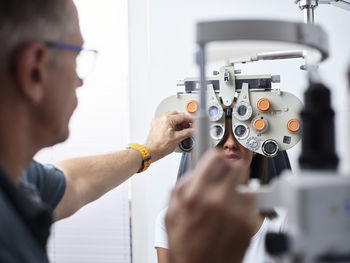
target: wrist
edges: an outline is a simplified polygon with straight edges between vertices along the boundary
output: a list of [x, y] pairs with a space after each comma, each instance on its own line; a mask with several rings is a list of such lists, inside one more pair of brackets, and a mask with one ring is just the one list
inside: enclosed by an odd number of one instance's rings
[[148, 149], [144, 146], [136, 143], [130, 143], [128, 146], [128, 148], [133, 149], [137, 151], [141, 154], [142, 160], [141, 165], [137, 173], [140, 173], [146, 170], [150, 166], [152, 159], [151, 154]]
[[151, 157], [152, 157], [152, 162], [155, 162], [159, 160], [160, 159], [161, 159], [159, 152], [160, 151], [158, 151], [154, 148], [146, 143], [144, 146], [146, 147], [149, 152]]

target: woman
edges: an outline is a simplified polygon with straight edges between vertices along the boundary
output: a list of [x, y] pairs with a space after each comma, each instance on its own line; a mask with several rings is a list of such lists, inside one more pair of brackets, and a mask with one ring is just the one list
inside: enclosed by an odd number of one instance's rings
[[[240, 176], [240, 184], [249, 184], [250, 178], [259, 178], [262, 184], [266, 184], [268, 180], [268, 159], [264, 156], [255, 153], [242, 146], [236, 139], [232, 131], [232, 119], [227, 116], [225, 126], [225, 135], [217, 147], [222, 148], [228, 158], [231, 162], [233, 166], [238, 166], [244, 169], [245, 173]], [[255, 235], [251, 237], [250, 244], [246, 252], [243, 262], [248, 263], [271, 262], [271, 259], [265, 250], [265, 236], [267, 232], [279, 232], [283, 231], [285, 220], [285, 213], [282, 211], [273, 211], [266, 213], [257, 210], [256, 212], [257, 222]], [[166, 209], [164, 209], [158, 215], [156, 223], [155, 246], [157, 253], [158, 263], [167, 263], [168, 253], [168, 247], [166, 230], [164, 220]]]

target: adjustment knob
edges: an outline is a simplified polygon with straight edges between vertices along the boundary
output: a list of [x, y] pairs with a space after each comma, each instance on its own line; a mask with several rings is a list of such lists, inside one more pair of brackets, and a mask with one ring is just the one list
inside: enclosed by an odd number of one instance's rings
[[257, 131], [256, 132], [260, 134], [265, 132], [267, 130], [268, 126], [268, 121], [262, 117], [258, 117], [258, 118], [253, 119], [252, 124], [253, 128]]
[[280, 255], [286, 253], [289, 249], [289, 239], [286, 233], [268, 233], [267, 232], [265, 241], [265, 245], [267, 252], [271, 255]]
[[257, 151], [259, 149], [260, 143], [258, 138], [254, 137], [249, 137], [246, 142], [246, 146], [249, 150], [253, 151]]
[[270, 110], [271, 104], [268, 98], [260, 98], [257, 102], [256, 106], [260, 113], [261, 112], [266, 112]]
[[195, 141], [194, 143], [194, 141], [193, 137], [188, 137], [190, 138], [187, 138], [180, 142], [179, 145], [178, 145], [181, 150], [185, 152], [189, 152], [193, 149]]
[[290, 119], [287, 123], [287, 128], [289, 132], [294, 133], [298, 132], [300, 129], [300, 121], [298, 119], [292, 118], [294, 119]]
[[187, 102], [186, 107], [186, 111], [191, 114], [192, 114], [196, 112], [198, 108], [198, 104], [196, 100], [191, 100]]

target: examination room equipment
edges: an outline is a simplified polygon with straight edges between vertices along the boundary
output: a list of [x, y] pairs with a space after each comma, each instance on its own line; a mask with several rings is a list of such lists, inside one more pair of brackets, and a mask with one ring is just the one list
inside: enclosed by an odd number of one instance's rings
[[[225, 133], [225, 117], [230, 116], [234, 116], [232, 123], [232, 128], [233, 132], [240, 143], [250, 150], [269, 157], [275, 156], [279, 150], [286, 150], [292, 147], [300, 140], [301, 130], [301, 125], [298, 116], [299, 112], [302, 108], [302, 102], [294, 95], [290, 93], [282, 91], [277, 88], [273, 89], [273, 83], [280, 81], [279, 75], [241, 76], [240, 71], [234, 70], [234, 63], [229, 65], [221, 67], [220, 72], [214, 72], [215, 76], [207, 80], [207, 88], [208, 100], [207, 111], [209, 114], [210, 125], [209, 132], [210, 147], [215, 147], [222, 139]], [[199, 108], [198, 98], [199, 84], [199, 79], [187, 78], [182, 84], [185, 88], [185, 92], [179, 92], [175, 95], [167, 98], [161, 102], [156, 111], [156, 115], [158, 116], [167, 111], [174, 110], [181, 112], [185, 112], [194, 116]], [[175, 151], [180, 152], [190, 152], [195, 146], [195, 139], [191, 137], [180, 143]], [[230, 107], [233, 101], [236, 102], [233, 108]], [[222, 104], [228, 108], [223, 108]]]
[[[196, 132], [194, 138], [189, 138], [179, 144], [176, 151], [181, 152], [194, 151], [194, 165], [209, 147], [215, 147], [225, 132], [225, 115], [232, 114], [232, 129], [237, 141], [250, 150], [272, 158], [280, 151], [289, 149], [296, 145], [301, 138], [302, 148], [299, 160], [301, 171], [293, 175], [289, 172], [284, 173], [269, 185], [253, 189], [241, 185], [240, 190], [252, 192], [256, 195], [258, 208], [262, 210], [280, 206], [288, 210], [287, 233], [269, 233], [266, 238], [266, 247], [269, 253], [276, 256], [282, 262], [350, 262], [350, 175], [337, 173], [338, 157], [335, 151], [335, 143], [334, 112], [331, 106], [331, 91], [319, 80], [318, 65], [328, 58], [328, 36], [322, 28], [314, 24], [315, 8], [321, 4], [329, 4], [350, 10], [350, 1], [346, 0], [332, 1], [299, 0], [295, 2], [304, 13], [304, 23], [267, 20], [230, 20], [201, 22], [197, 24], [197, 42], [199, 50], [196, 57], [200, 72], [200, 78], [185, 78], [180, 84], [185, 90], [167, 98], [161, 102], [156, 111], [156, 116], [168, 110], [175, 110], [196, 116]], [[282, 67], [284, 59], [303, 58], [305, 63], [300, 70], [306, 70], [309, 83], [304, 95], [303, 103], [293, 94], [272, 86], [281, 81], [278, 75], [243, 75], [239, 68], [240, 64], [253, 63], [266, 60], [278, 60]], [[223, 66], [210, 77], [205, 76], [207, 63], [214, 61], [225, 61]]]

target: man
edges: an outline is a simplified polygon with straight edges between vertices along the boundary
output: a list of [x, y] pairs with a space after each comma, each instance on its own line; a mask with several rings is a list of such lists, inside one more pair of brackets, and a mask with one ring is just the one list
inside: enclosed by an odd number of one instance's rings
[[[56, 220], [69, 216], [86, 204], [98, 198], [127, 179], [136, 172], [146, 169], [150, 161], [154, 162], [172, 152], [177, 144], [192, 133], [191, 127], [177, 132], [178, 127], [189, 127], [190, 117], [175, 112], [171, 112], [153, 120], [150, 132], [145, 145], [133, 145], [128, 149], [110, 154], [65, 160], [55, 166], [45, 166], [31, 161], [36, 152], [43, 148], [64, 141], [68, 136], [68, 122], [77, 104], [76, 88], [83, 84], [83, 80], [78, 77], [76, 71], [76, 58], [83, 44], [83, 39], [80, 32], [77, 11], [71, 0], [0, 0], [0, 37], [1, 41], [0, 56], [0, 208], [0, 262], [48, 262], [45, 248], [52, 218]], [[188, 200], [196, 199], [210, 189], [219, 194], [217, 201], [226, 201], [213, 210], [222, 214], [221, 218], [230, 219], [230, 224], [241, 217], [226, 199], [239, 199], [226, 185], [235, 186], [235, 182], [226, 179], [232, 171], [227, 168], [222, 156], [217, 153], [210, 153], [206, 164], [217, 164], [223, 173], [217, 174], [218, 178], [207, 180], [209, 167], [192, 173], [201, 175], [185, 189], [191, 189]], [[181, 216], [180, 224], [172, 223], [171, 228], [192, 230], [185, 224], [190, 216], [187, 210]], [[211, 210], [195, 209], [198, 219], [212, 215], [213, 223], [218, 223]], [[181, 247], [176, 244], [186, 238], [186, 234], [174, 238], [170, 229], [170, 237], [175, 250]], [[206, 197], [198, 208], [212, 206], [210, 197]], [[227, 231], [230, 237], [237, 237], [235, 231]], [[241, 203], [250, 207], [250, 200]], [[173, 207], [171, 202], [169, 211], [177, 211]], [[198, 257], [187, 257], [195, 262]], [[173, 199], [175, 203], [178, 198], [176, 192]], [[187, 258], [186, 253], [181, 254]]]

